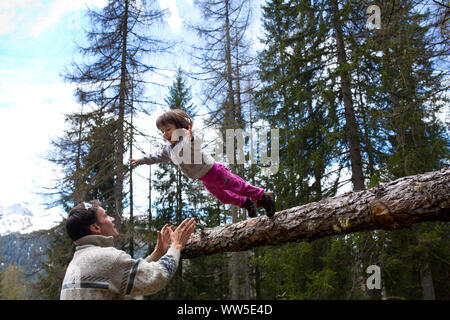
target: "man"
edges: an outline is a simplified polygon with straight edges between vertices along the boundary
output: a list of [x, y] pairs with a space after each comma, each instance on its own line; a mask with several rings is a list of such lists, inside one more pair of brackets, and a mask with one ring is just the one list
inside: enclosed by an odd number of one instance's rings
[[145, 259], [136, 260], [123, 251], [114, 248], [112, 239], [119, 235], [114, 224], [114, 218], [109, 217], [99, 201], [94, 200], [88, 203], [84, 202], [77, 205], [69, 213], [66, 224], [67, 232], [76, 245], [74, 256], [67, 269], [60, 295], [60, 300], [89, 299], [128, 299], [138, 295], [151, 295], [164, 288], [168, 281], [175, 273], [180, 257], [180, 253], [195, 228], [195, 219], [186, 219], [176, 228], [165, 225], [162, 230], [157, 232], [157, 242], [153, 253]]

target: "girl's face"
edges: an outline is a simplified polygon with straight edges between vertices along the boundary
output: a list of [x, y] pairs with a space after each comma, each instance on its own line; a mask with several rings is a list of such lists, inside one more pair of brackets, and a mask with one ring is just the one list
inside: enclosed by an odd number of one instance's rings
[[171, 138], [174, 130], [176, 130], [176, 126], [173, 124], [170, 123], [165, 125], [160, 126], [160, 129], [162, 133], [164, 139], [172, 144], [173, 144], [177, 141], [172, 141]]

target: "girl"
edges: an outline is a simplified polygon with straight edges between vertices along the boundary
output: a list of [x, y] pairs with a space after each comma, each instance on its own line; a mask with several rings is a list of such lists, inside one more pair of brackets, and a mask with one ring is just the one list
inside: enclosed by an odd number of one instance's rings
[[[256, 209], [254, 203], [256, 200], [256, 206], [264, 208], [268, 217], [272, 217], [275, 212], [274, 194], [271, 192], [264, 192], [264, 189], [248, 184], [240, 177], [232, 173], [222, 164], [214, 161], [212, 156], [202, 151], [200, 140], [192, 134], [192, 119], [183, 110], [175, 109], [167, 112], [157, 118], [156, 124], [157, 128], [161, 131], [164, 139], [170, 143], [161, 150], [157, 151], [146, 157], [139, 159], [129, 159], [132, 165], [151, 164], [169, 161], [174, 162], [188, 178], [200, 180], [208, 191], [224, 204], [230, 204], [247, 209], [249, 217], [256, 217]], [[180, 151], [183, 151], [183, 156], [180, 157]], [[190, 152], [184, 153], [185, 149]]]

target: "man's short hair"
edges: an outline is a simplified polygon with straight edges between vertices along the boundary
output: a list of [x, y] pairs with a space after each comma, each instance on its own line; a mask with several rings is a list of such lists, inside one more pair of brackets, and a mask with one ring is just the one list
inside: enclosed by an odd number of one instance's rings
[[101, 202], [97, 200], [93, 200], [89, 202], [83, 202], [77, 205], [69, 211], [68, 217], [66, 221], [66, 227], [69, 237], [74, 241], [91, 234], [90, 228], [89, 227], [93, 224], [97, 222], [97, 209], [101, 206]]

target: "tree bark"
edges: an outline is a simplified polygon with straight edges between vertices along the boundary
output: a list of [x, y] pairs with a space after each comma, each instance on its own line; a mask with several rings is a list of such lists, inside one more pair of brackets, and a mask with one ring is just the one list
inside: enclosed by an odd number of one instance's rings
[[339, 11], [337, 0], [333, 0], [331, 3], [332, 9], [332, 18], [335, 34], [337, 53], [337, 61], [340, 69], [341, 85], [341, 90], [343, 97], [346, 123], [345, 124], [345, 135], [349, 145], [350, 160], [352, 173], [351, 180], [355, 191], [359, 191], [364, 189], [364, 179], [361, 154], [358, 125], [356, 119], [355, 112], [351, 90], [350, 74], [348, 70], [344, 38], [342, 28], [342, 23], [340, 22]]
[[116, 158], [116, 176], [114, 198], [115, 196], [115, 223], [117, 230], [121, 230], [123, 207], [123, 194], [124, 172], [123, 166], [124, 144], [125, 102], [127, 91], [127, 55], [128, 21], [128, 1], [125, 1], [124, 18], [122, 29], [122, 35], [123, 42], [121, 60], [121, 74], [119, 94], [118, 115], [117, 135]]
[[[134, 228], [135, 230], [134, 223], [134, 200], [133, 171], [133, 167], [130, 167], [129, 176], [129, 206], [130, 210], [129, 214], [130, 216], [129, 220], [130, 226], [130, 234], [129, 249], [129, 253], [133, 258], [134, 254]], [[133, 121], [133, 105], [131, 105], [130, 116], [130, 125], [129, 148], [129, 158], [132, 159], [133, 157], [133, 136], [134, 132]]]
[[82, 144], [83, 122], [83, 105], [82, 103], [79, 118], [78, 138], [77, 143], [77, 156], [75, 162], [75, 167], [76, 177], [74, 183], [75, 187], [74, 194], [74, 203], [79, 203], [83, 201], [86, 197], [84, 193], [84, 191], [82, 191], [82, 182], [80, 178], [79, 179], [79, 174], [81, 167]]
[[420, 272], [420, 276], [421, 284], [423, 292], [423, 299], [426, 300], [435, 300], [435, 294], [432, 275], [431, 269], [427, 261], [425, 261], [424, 265], [421, 267]]
[[350, 192], [334, 197], [277, 212], [272, 218], [262, 216], [255, 218], [209, 229], [205, 229], [192, 235], [182, 253], [182, 258], [191, 258], [229, 251], [235, 252], [266, 245], [276, 245], [289, 242], [309, 241], [333, 235], [346, 234], [354, 232], [381, 229], [393, 230], [409, 227], [413, 224], [428, 221], [450, 221], [450, 168], [398, 179], [364, 191]]

